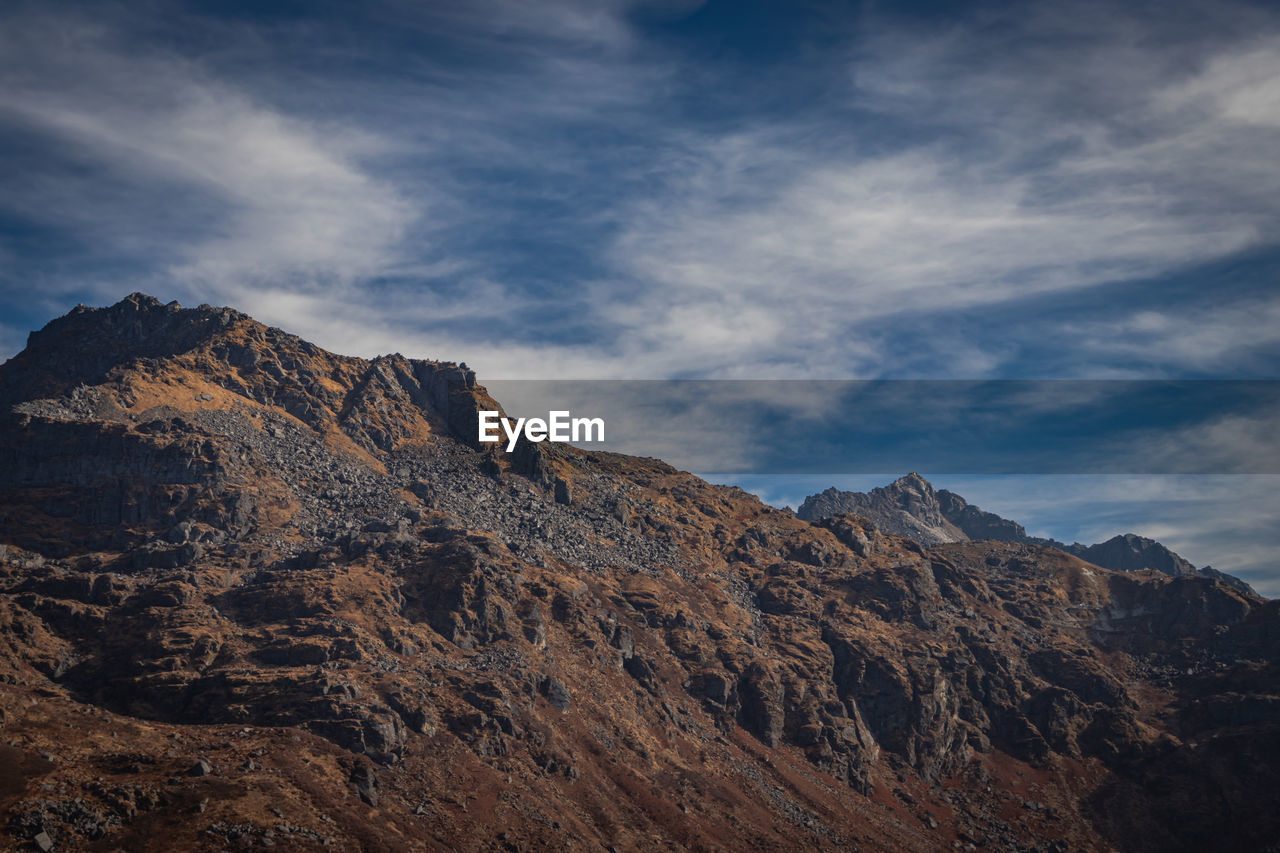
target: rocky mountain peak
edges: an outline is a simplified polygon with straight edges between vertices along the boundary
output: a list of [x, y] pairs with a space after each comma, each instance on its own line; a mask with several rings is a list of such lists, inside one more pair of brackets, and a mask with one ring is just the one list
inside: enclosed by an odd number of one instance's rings
[[278, 410], [321, 433], [340, 433], [366, 449], [389, 448], [399, 442], [421, 440], [440, 430], [475, 440], [474, 412], [480, 407], [496, 407], [469, 369], [455, 363], [419, 360], [392, 354], [369, 360], [335, 355], [280, 329], [268, 327], [233, 309], [205, 305], [192, 309], [136, 292], [108, 308], [79, 307], [30, 336], [27, 349], [0, 367], [0, 404], [25, 403], [27, 413], [90, 406], [102, 417], [110, 412], [127, 422], [162, 405], [176, 411], [209, 410], [230, 399], [241, 399]]
[[1245, 581], [1208, 568], [1199, 570], [1190, 562], [1159, 542], [1130, 533], [1118, 535], [1102, 543], [1086, 545], [1030, 536], [1022, 525], [968, 503], [962, 496], [944, 489], [935, 491], [930, 483], [918, 474], [912, 473], [867, 493], [852, 493], [830, 488], [805, 500], [798, 511], [800, 517], [812, 520], [847, 512], [863, 515], [883, 531], [907, 537], [927, 546], [949, 542], [988, 540], [1056, 548], [1108, 569], [1123, 571], [1154, 570], [1174, 577], [1199, 574], [1222, 580], [1251, 595], [1257, 595]]
[[1112, 568], [1124, 571], [1152, 569], [1174, 576], [1194, 574], [1198, 571], [1194, 565], [1155, 540], [1129, 533], [1115, 536], [1103, 542], [1079, 550], [1077, 555], [1087, 560]]
[[884, 532], [907, 537], [926, 545], [965, 541], [965, 534], [947, 519], [943, 513], [933, 486], [919, 474], [914, 472], [898, 479], [886, 486], [873, 489], [868, 493], [843, 492], [832, 488], [806, 499], [796, 513], [801, 519], [812, 520], [842, 513], [854, 513], [869, 519]]
[[937, 496], [932, 484], [917, 473], [912, 472], [896, 480], [884, 489], [886, 497], [896, 501], [900, 507], [915, 514], [926, 515], [932, 514], [939, 510]]
[[37, 397], [57, 397], [77, 385], [97, 385], [114, 370], [141, 360], [172, 357], [188, 352], [219, 334], [229, 334], [234, 327], [247, 328], [260, 325], [236, 311], [202, 306], [197, 309], [184, 309], [176, 302], [165, 304], [147, 294], [135, 293], [106, 308], [92, 308], [81, 305], [29, 335], [26, 349], [4, 364], [0, 380], [0, 401], [15, 401]]

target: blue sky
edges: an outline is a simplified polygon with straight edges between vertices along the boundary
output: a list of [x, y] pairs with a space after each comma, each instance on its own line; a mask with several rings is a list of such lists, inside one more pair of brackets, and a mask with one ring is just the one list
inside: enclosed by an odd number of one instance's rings
[[0, 358], [19, 351], [28, 332], [77, 303], [109, 304], [134, 289], [190, 304], [230, 304], [344, 354], [392, 351], [466, 361], [487, 378], [1276, 378], [1280, 355], [1280, 13], [1271, 4], [1220, 2], [942, 4], [573, 0], [329, 3], [16, 2], [0, 9]]

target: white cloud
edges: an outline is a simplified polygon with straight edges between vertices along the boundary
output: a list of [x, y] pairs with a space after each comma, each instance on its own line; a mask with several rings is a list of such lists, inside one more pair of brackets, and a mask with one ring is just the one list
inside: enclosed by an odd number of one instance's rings
[[1213, 58], [1203, 71], [1182, 85], [1170, 88], [1164, 94], [1170, 108], [1198, 105], [1229, 121], [1268, 127], [1280, 127], [1280, 38], [1265, 37], [1256, 44], [1241, 52], [1233, 51]]
[[[1152, 430], [1148, 435], [1125, 440], [1121, 447], [1132, 447], [1137, 466], [1147, 470], [1178, 471], [1212, 471], [1239, 474], [1280, 472], [1280, 435], [1276, 428], [1280, 420], [1280, 404], [1272, 400], [1249, 410], [1207, 414], [1204, 421], [1196, 425], [1174, 430]], [[1105, 456], [1111, 448], [1100, 447], [1099, 452]]]
[[1276, 329], [1280, 328], [1280, 297], [1256, 296], [1191, 311], [1157, 307], [1143, 308], [1127, 316], [1063, 324], [1063, 332], [1073, 339], [1084, 342], [1099, 358], [1142, 365], [1149, 360], [1156, 360], [1172, 371], [1191, 371], [1202, 374], [1229, 373], [1234, 366], [1250, 363], [1250, 353], [1277, 344]]
[[[498, 279], [489, 247], [466, 242], [516, 215], [505, 207], [511, 187], [475, 186], [453, 172], [460, 152], [496, 166], [546, 175], [574, 171], [572, 139], [548, 149], [543, 123], [597, 121], [600, 111], [624, 110], [667, 70], [615, 56], [630, 49], [631, 32], [623, 20], [631, 2], [588, 3], [569, 0], [538, 5], [489, 0], [483, 3], [383, 4], [375, 14], [479, 52], [518, 54], [522, 73], [483, 67], [467, 78], [445, 68], [427, 72], [409, 55], [403, 76], [376, 82], [302, 74], [275, 58], [265, 44], [232, 27], [213, 31], [234, 55], [271, 73], [239, 74], [233, 63], [184, 58], [139, 38], [140, 22], [117, 9], [92, 20], [81, 12], [54, 15], [14, 9], [0, 30], [0, 126], [40, 136], [53, 152], [75, 152], [76, 169], [33, 174], [6, 189], [3, 205], [28, 221], [71, 233], [93, 253], [131, 264], [127, 271], [46, 277], [38, 297], [55, 313], [71, 298], [108, 303], [137, 288], [168, 298], [229, 304], [339, 351], [367, 355], [391, 349], [458, 359], [476, 352], [491, 375], [535, 375], [549, 365], [590, 373], [599, 367], [596, 355], [570, 343], [543, 345], [495, 338], [490, 325], [510, 326], [535, 303], [522, 282]], [[696, 5], [681, 1], [649, 4], [672, 11]], [[534, 148], [521, 135], [530, 129], [542, 135]]]
[[[635, 206], [612, 252], [618, 267], [639, 283], [643, 296], [624, 305], [600, 304], [601, 314], [629, 331], [624, 341], [661, 365], [682, 352], [710, 371], [749, 376], [777, 368], [828, 376], [884, 373], [884, 354], [853, 345], [887, 318], [977, 307], [1159, 275], [1273, 241], [1280, 221], [1280, 175], [1271, 164], [1280, 139], [1268, 118], [1280, 64], [1273, 41], [1238, 57], [1239, 39], [1212, 44], [1202, 72], [1169, 70], [1184, 44], [1134, 40], [1135, 21], [1110, 14], [1068, 22], [1041, 11], [997, 44], [979, 32], [959, 30], [917, 43], [893, 34], [864, 45], [856, 79], [873, 141], [877, 115], [915, 122], [919, 137], [938, 137], [877, 154], [871, 145], [826, 151], [802, 161], [795, 148], [824, 133], [824, 123], [685, 141], [681, 189]], [[962, 363], [936, 365], [937, 375], [998, 371], [1000, 359], [970, 355]], [[1040, 49], [1037, 29], [1060, 29], [1061, 45]]]
[[[77, 227], [81, 237], [112, 247], [132, 249], [151, 262], [169, 263], [165, 288], [189, 300], [242, 302], [267, 287], [337, 294], [357, 280], [380, 272], [397, 262], [404, 230], [423, 213], [420, 199], [411, 204], [393, 186], [362, 168], [360, 160], [377, 150], [378, 141], [369, 134], [287, 115], [206, 74], [194, 63], [170, 55], [130, 53], [96, 27], [65, 28], [46, 19], [26, 20], [3, 41], [5, 60], [0, 66], [0, 114], [9, 125], [45, 135], [93, 166], [94, 175], [49, 178], [6, 202], [25, 207], [32, 218]], [[175, 243], [163, 229], [171, 215], [199, 223]], [[104, 282], [104, 298], [119, 297], [121, 284]], [[105, 196], [100, 187], [114, 183], [130, 189]]]
[[[375, 14], [486, 58], [467, 73], [408, 54], [395, 78], [315, 79], [281, 61], [266, 41], [245, 38], [234, 53], [259, 72], [140, 48], [132, 29], [77, 25], [72, 15], [22, 19], [0, 36], [0, 116], [74, 147], [113, 176], [109, 182], [57, 175], [9, 192], [8, 202], [33, 219], [68, 224], [90, 243], [161, 263], [162, 277], [101, 276], [47, 285], [114, 297], [140, 286], [188, 301], [227, 301], [331, 347], [359, 353], [388, 349], [466, 358], [489, 376], [671, 377], [999, 376], [1020, 353], [1001, 330], [956, 329], [937, 316], [1156, 275], [1273, 241], [1280, 212], [1280, 174], [1271, 166], [1280, 131], [1268, 117], [1276, 89], [1277, 22], [1266, 14], [1196, 5], [1195, 31], [1100, 6], [1079, 14], [1041, 3], [1013, 19], [958, 25], [942, 34], [897, 30], [868, 18], [845, 53], [820, 52], [813, 61], [852, 66], [846, 103], [747, 114], [732, 122], [671, 120], [682, 98], [741, 85], [631, 27], [628, 2], [484, 3], [382, 4]], [[1141, 347], [1165, 367], [1234, 359], [1273, 340], [1264, 323], [1237, 307], [1246, 334], [1232, 336], [1229, 312], [1204, 329], [1176, 309], [1147, 305], [1105, 323], [1026, 316], [1023, 324], [1057, 335], [1085, 375], [1123, 375]], [[538, 291], [503, 254], [506, 224], [533, 230], [551, 252], [571, 243], [594, 263], [590, 273], [566, 268], [560, 292]], [[519, 193], [561, 204], [568, 213], [542, 231], [519, 206]], [[507, 174], [479, 178], [458, 165], [461, 153]], [[597, 332], [578, 343], [556, 327]], [[766, 101], [774, 81], [753, 84]], [[673, 16], [697, 4], [674, 2]]]

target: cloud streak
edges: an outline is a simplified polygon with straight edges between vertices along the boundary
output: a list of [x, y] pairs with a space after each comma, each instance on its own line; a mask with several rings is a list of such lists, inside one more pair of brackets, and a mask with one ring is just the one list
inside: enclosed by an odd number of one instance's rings
[[[853, 134], [847, 149], [797, 153], [830, 126], [822, 123], [691, 142], [695, 166], [682, 194], [640, 202], [614, 248], [617, 265], [647, 287], [640, 303], [601, 309], [634, 334], [639, 349], [688, 351], [730, 375], [757, 375], [779, 362], [808, 375], [879, 375], [892, 370], [880, 353], [847, 343], [901, 318], [975, 309], [1150, 277], [1276, 242], [1280, 176], [1266, 164], [1280, 137], [1269, 106], [1276, 97], [1280, 39], [1253, 31], [1202, 39], [1186, 31], [1167, 43], [1136, 40], [1142, 21], [1100, 5], [1073, 25], [1045, 8], [984, 34], [966, 31], [917, 42], [911, 33], [872, 36], [853, 65], [853, 103], [865, 123], [903, 121], [915, 129], [905, 144], [886, 151], [874, 132]], [[999, 350], [978, 346], [994, 356], [984, 365], [973, 353], [960, 369], [999, 373]], [[1223, 315], [1201, 337], [1222, 335], [1232, 318]], [[744, 202], [742, 183], [768, 188]], [[1164, 342], [1160, 329], [1149, 326], [1144, 337]], [[956, 375], [949, 364], [935, 364], [936, 375]], [[1275, 34], [1276, 20], [1250, 16]], [[1140, 322], [1144, 305], [1122, 322]], [[1197, 341], [1181, 339], [1183, 352]]]
[[[57, 140], [96, 173], [96, 178], [64, 174], [30, 187], [15, 201], [41, 218], [79, 229], [85, 239], [144, 256], [138, 260], [172, 282], [167, 288], [189, 298], [205, 295], [245, 304], [265, 285], [302, 289], [353, 283], [383, 270], [400, 257], [398, 242], [418, 212], [392, 185], [361, 168], [359, 160], [376, 142], [360, 132], [288, 116], [207, 75], [195, 64], [173, 56], [125, 54], [109, 35], [92, 26], [68, 31], [51, 19], [29, 20], [6, 39], [0, 109], [8, 124]], [[128, 191], [100, 197], [83, 187], [116, 182]], [[171, 231], [175, 217], [186, 227], [179, 237]], [[102, 291], [121, 284], [103, 282]]]
[[[800, 60], [746, 83], [741, 64], [707, 56], [643, 22], [697, 20], [699, 3], [486, 3], [376, 4], [365, 16], [219, 22], [176, 6], [171, 26], [84, 6], [54, 16], [27, 5], [10, 11], [0, 69], [0, 122], [49, 152], [15, 173], [3, 200], [9, 214], [79, 241], [57, 268], [41, 268], [47, 305], [73, 297], [106, 301], [139, 286], [191, 301], [229, 301], [336, 349], [368, 355], [381, 348], [458, 353], [492, 377], [984, 377], [1028, 374], [1034, 341], [1060, 338], [1059, 375], [1173, 374], [1196, 363], [1256, 371], [1275, 339], [1260, 320], [1278, 304], [1264, 285], [1207, 314], [1158, 299], [1158, 284], [1087, 316], [1037, 317], [1038, 300], [1063, 300], [1276, 244], [1279, 179], [1268, 156], [1280, 141], [1275, 112], [1280, 22], [1258, 6], [1191, 3], [1162, 24], [1140, 10], [1098, 3], [1078, 16], [1044, 3], [941, 25], [870, 17], [836, 22], [841, 37], [798, 42]], [[1018, 310], [1019, 324], [993, 331], [983, 314]], [[26, 256], [9, 265], [14, 282], [38, 264]]]

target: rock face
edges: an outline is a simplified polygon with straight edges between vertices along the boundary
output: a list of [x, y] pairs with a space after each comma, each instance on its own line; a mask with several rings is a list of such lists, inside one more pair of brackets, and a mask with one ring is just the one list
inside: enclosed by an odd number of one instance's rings
[[1101, 849], [1256, 848], [1274, 842], [1280, 742], [1280, 611], [1210, 576], [1111, 572], [1059, 550], [1020, 542], [974, 542], [941, 512], [948, 499], [913, 477], [879, 501], [953, 541], [927, 549], [854, 513], [805, 520], [651, 460], [524, 443], [511, 454], [473, 443], [475, 411], [497, 406], [464, 366], [390, 356], [368, 361], [333, 355], [227, 309], [184, 309], [136, 295], [108, 309], [79, 309], [33, 336], [29, 349], [0, 368], [0, 827], [6, 847], [46, 843], [50, 849], [738, 849]]
[[912, 473], [887, 486], [867, 493], [845, 492], [832, 488], [806, 498], [797, 512], [797, 516], [810, 521], [843, 512], [856, 512], [873, 521], [881, 530], [910, 538], [925, 546], [952, 542], [992, 540], [1060, 549], [1101, 567], [1118, 571], [1152, 570], [1176, 577], [1197, 574], [1215, 578], [1251, 595], [1257, 595], [1246, 582], [1208, 567], [1200, 569], [1159, 542], [1130, 533], [1116, 536], [1102, 543], [1089, 546], [1030, 536], [1022, 525], [968, 503], [963, 497], [947, 490], [936, 490], [919, 475]]

